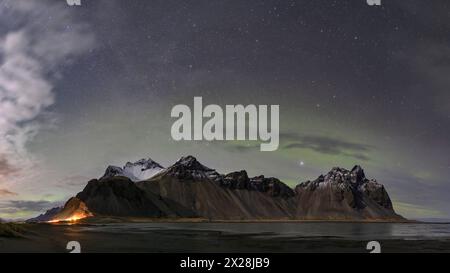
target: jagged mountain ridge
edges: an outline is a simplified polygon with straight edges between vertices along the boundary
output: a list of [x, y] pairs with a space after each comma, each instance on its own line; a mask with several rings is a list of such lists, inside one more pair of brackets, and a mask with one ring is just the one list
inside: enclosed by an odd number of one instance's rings
[[[293, 217], [294, 203], [290, 200], [285, 199], [280, 196], [272, 196], [255, 187], [249, 189], [235, 189], [226, 186], [226, 181], [230, 181], [230, 176], [222, 175], [211, 169], [201, 164], [192, 156], [182, 158], [166, 170], [154, 177], [146, 181], [142, 181], [137, 183], [139, 187], [174, 201], [189, 209], [199, 216], [215, 220], [244, 220], [267, 219], [289, 219]], [[245, 171], [242, 176], [247, 179], [246, 183], [251, 184]]]
[[297, 203], [296, 217], [307, 219], [332, 219], [336, 218], [343, 219], [370, 219], [396, 217], [391, 200], [383, 185], [379, 184], [376, 180], [370, 180], [366, 178], [363, 170], [360, 166], [356, 166], [351, 170], [335, 167], [328, 174], [319, 176], [316, 180], [301, 183], [295, 187]]
[[101, 179], [114, 177], [119, 176], [126, 177], [135, 182], [138, 181], [149, 179], [163, 170], [165, 168], [150, 158], [142, 159], [137, 161], [133, 163], [128, 161], [123, 168], [115, 166], [108, 166], [104, 174]]
[[[404, 219], [395, 213], [390, 199], [383, 185], [366, 178], [363, 170], [359, 165], [350, 170], [334, 167], [328, 174], [319, 176], [317, 180], [300, 183], [293, 189], [276, 178], [268, 178], [261, 176], [250, 178], [244, 170], [222, 175], [215, 170], [205, 166], [191, 156], [185, 156], [168, 168], [161, 169], [148, 179], [136, 181], [118, 172], [110, 166], [104, 176], [100, 179], [91, 180], [83, 191], [75, 197], [85, 204], [90, 213], [96, 216], [145, 217], [199, 217], [214, 220], [385, 220], [399, 221]], [[143, 165], [144, 161], [138, 161], [137, 165]], [[152, 166], [162, 166], [155, 162]]]

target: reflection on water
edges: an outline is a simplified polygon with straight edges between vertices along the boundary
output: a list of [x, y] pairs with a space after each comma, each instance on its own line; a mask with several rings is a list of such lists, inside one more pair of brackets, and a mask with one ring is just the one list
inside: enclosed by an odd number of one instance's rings
[[87, 231], [94, 232], [119, 233], [124, 234], [149, 233], [159, 231], [184, 232], [202, 231], [209, 232], [219, 232], [231, 235], [235, 234], [251, 236], [266, 237], [291, 237], [300, 239], [323, 238], [338, 238], [350, 240], [369, 240], [374, 238], [381, 239], [406, 239], [410, 240], [433, 239], [446, 239], [450, 238], [450, 224], [400, 223], [122, 223], [116, 224], [80, 226], [73, 227], [72, 232], [83, 232]]

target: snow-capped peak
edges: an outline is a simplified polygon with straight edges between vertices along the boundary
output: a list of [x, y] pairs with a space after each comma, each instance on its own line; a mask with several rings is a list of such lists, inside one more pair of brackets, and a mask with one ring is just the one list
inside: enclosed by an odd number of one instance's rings
[[165, 170], [163, 166], [149, 158], [145, 159], [141, 159], [133, 163], [128, 161], [123, 168], [118, 167], [114, 166], [109, 166], [106, 171], [104, 175], [101, 179], [106, 178], [117, 176], [122, 176], [127, 177], [131, 180], [135, 182], [149, 179], [163, 170]]
[[[130, 174], [131, 175], [139, 180], [144, 180], [148, 179], [152, 177], [164, 169], [161, 165], [149, 158], [147, 159], [142, 159], [138, 161], [134, 162], [136, 163], [127, 162], [123, 169], [126, 174]], [[134, 179], [130, 178], [130, 179], [134, 181]]]
[[190, 155], [186, 156], [184, 156], [179, 159], [174, 165], [175, 166], [182, 166], [187, 169], [191, 170], [204, 171], [213, 171], [213, 169], [211, 169], [203, 165], [199, 162], [198, 162], [196, 158]]

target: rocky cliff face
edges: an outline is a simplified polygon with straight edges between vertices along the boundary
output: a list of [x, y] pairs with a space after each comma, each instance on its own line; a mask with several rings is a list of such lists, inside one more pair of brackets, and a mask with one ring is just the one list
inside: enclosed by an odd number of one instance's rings
[[[160, 170], [149, 179], [136, 182], [122, 174], [124, 169], [109, 167], [104, 177], [90, 181], [83, 191], [76, 196], [79, 203], [85, 205], [89, 213], [96, 216], [149, 217], [199, 217], [215, 220], [362, 220], [402, 220], [403, 218], [395, 213], [390, 199], [383, 185], [366, 178], [363, 170], [359, 165], [350, 170], [334, 167], [328, 174], [319, 176], [317, 180], [301, 183], [292, 189], [276, 178], [268, 178], [261, 176], [250, 178], [245, 170], [230, 173], [225, 175], [205, 166], [191, 156], [183, 157], [170, 167]], [[66, 205], [59, 214], [64, 213], [69, 214], [78, 206], [74, 200], [70, 206]], [[160, 165], [152, 161], [152, 167]], [[145, 162], [136, 163], [147, 167]]]
[[104, 178], [99, 180], [95, 179], [90, 181], [83, 191], [75, 196], [80, 200], [84, 202], [93, 214], [101, 216], [143, 217], [184, 217], [193, 216], [193, 213], [174, 202], [161, 197], [160, 195], [156, 195], [150, 191], [144, 191], [128, 178], [119, 176], [120, 177]]
[[[172, 200], [193, 211], [196, 215], [210, 219], [231, 220], [278, 219], [288, 219], [293, 217], [294, 202], [285, 197], [288, 187], [276, 180], [260, 177], [253, 179], [249, 179], [245, 171], [237, 172], [226, 175], [222, 175], [198, 162], [194, 157], [190, 156], [181, 159], [165, 171], [147, 181], [138, 182], [137, 185], [148, 192], [153, 192], [165, 198]], [[290, 190], [292, 195], [294, 191]]]
[[258, 192], [265, 193], [272, 197], [280, 197], [287, 198], [292, 197], [296, 194], [292, 189], [283, 183], [279, 180], [275, 178], [265, 178], [264, 176], [260, 176], [249, 178], [246, 171], [242, 170], [243, 171], [233, 172], [226, 175], [220, 176], [216, 179], [220, 184], [223, 187], [233, 190], [243, 190], [254, 191]]
[[66, 221], [74, 221], [85, 218], [94, 216], [94, 215], [87, 206], [85, 202], [76, 197], [73, 197], [67, 201], [63, 209], [61, 210], [55, 215], [52, 218], [49, 222]]
[[394, 212], [392, 203], [383, 185], [374, 180], [370, 180], [366, 178], [363, 170], [360, 166], [355, 166], [351, 171], [341, 168], [333, 168], [328, 174], [319, 176], [319, 178], [313, 181], [308, 181], [297, 185], [295, 189], [297, 204], [296, 217], [300, 219], [397, 219], [402, 218]]

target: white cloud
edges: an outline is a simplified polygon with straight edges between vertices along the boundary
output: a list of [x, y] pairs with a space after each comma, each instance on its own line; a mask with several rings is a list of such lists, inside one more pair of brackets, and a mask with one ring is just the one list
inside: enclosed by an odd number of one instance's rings
[[[44, 117], [48, 107], [55, 103], [54, 84], [55, 76], [62, 64], [67, 63], [94, 47], [94, 37], [84, 22], [77, 21], [74, 14], [74, 9], [65, 5], [63, 1], [45, 1], [7, 0], [0, 3], [0, 23], [6, 22], [6, 30], [0, 28], [0, 159], [6, 160], [8, 164], [24, 172], [29, 172], [36, 160], [27, 150], [27, 144], [49, 120]], [[9, 182], [19, 179], [15, 173], [14, 177], [8, 177]], [[0, 183], [6, 178], [3, 174], [0, 178]]]

